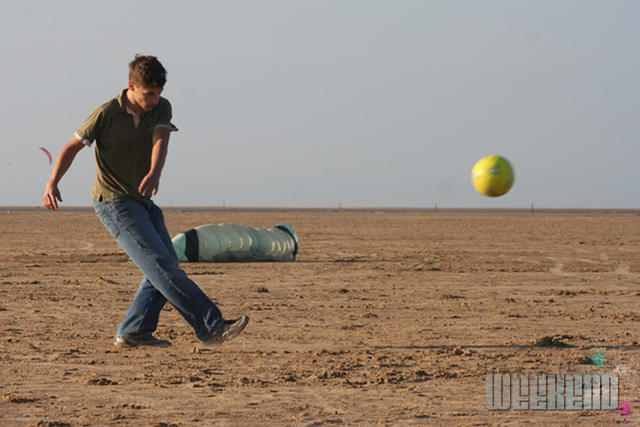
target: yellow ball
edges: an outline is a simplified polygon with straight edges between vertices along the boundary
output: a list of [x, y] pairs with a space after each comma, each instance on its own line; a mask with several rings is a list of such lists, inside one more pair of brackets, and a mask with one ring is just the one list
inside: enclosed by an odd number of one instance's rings
[[508, 160], [498, 155], [490, 155], [479, 160], [474, 166], [471, 173], [471, 179], [474, 187], [479, 193], [489, 197], [498, 197], [507, 193], [512, 187], [514, 180], [514, 172], [512, 167]]

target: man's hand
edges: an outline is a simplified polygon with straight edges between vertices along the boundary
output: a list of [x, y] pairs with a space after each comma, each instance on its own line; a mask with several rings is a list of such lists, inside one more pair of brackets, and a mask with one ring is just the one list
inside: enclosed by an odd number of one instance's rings
[[48, 181], [45, 191], [43, 199], [45, 207], [54, 211], [58, 211], [58, 206], [57, 201], [62, 202], [61, 194], [56, 184]]
[[149, 172], [142, 180], [138, 189], [140, 194], [145, 197], [150, 197], [156, 195], [158, 190], [160, 178], [159, 174], [154, 174], [156, 173]]

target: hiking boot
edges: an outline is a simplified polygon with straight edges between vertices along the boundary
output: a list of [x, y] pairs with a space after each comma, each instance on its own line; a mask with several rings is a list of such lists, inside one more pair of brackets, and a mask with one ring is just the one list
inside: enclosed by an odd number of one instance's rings
[[220, 344], [226, 341], [230, 340], [242, 332], [248, 324], [249, 320], [249, 316], [243, 316], [239, 318], [232, 320], [225, 320], [225, 322], [221, 329], [213, 333], [208, 337], [202, 340], [203, 344]]
[[114, 345], [124, 347], [136, 347], [140, 346], [153, 347], [168, 347], [172, 344], [168, 341], [158, 339], [151, 335], [129, 336], [117, 335], [116, 336], [114, 341]]

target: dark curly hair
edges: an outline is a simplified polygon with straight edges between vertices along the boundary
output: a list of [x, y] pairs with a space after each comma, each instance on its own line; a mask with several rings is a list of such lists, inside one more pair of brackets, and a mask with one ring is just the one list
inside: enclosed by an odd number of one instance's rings
[[134, 60], [129, 63], [129, 80], [137, 86], [163, 88], [166, 82], [166, 70], [155, 56], [150, 56], [137, 54], [134, 59]]

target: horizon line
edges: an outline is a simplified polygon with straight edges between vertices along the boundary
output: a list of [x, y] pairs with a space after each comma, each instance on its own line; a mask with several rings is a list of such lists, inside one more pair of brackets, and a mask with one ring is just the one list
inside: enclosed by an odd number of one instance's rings
[[[335, 206], [250, 206], [212, 205], [208, 206], [202, 205], [186, 205], [180, 206], [166, 205], [160, 207], [164, 210], [169, 211], [181, 210], [186, 211], [243, 211], [304, 211], [327, 212], [365, 212], [369, 211], [376, 212], [393, 212], [397, 213], [404, 212], [447, 213], [526, 213], [533, 214], [537, 213], [606, 214], [640, 214], [640, 208], [600, 207], [537, 207], [533, 206], [527, 207], [443, 207], [436, 205], [431, 207], [421, 206], [416, 207], [410, 206], [365, 206], [359, 207]], [[0, 211], [30, 211], [47, 210], [44, 206], [30, 205], [9, 205], [0, 207]], [[60, 211], [79, 211], [88, 210], [93, 211], [93, 207], [89, 205], [76, 205], [72, 206], [60, 206]]]

